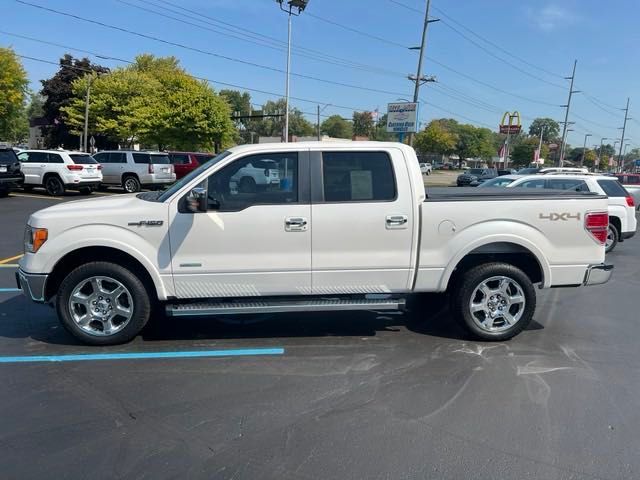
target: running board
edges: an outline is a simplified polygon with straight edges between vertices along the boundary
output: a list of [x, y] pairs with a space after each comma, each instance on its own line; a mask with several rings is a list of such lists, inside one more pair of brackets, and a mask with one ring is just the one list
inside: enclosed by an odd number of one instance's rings
[[167, 305], [166, 310], [168, 316], [198, 316], [267, 313], [304, 312], [358, 310], [399, 310], [404, 308], [406, 299], [318, 299], [316, 300], [296, 300], [284, 301], [280, 300], [262, 301], [217, 302], [213, 301], [183, 304], [173, 304]]

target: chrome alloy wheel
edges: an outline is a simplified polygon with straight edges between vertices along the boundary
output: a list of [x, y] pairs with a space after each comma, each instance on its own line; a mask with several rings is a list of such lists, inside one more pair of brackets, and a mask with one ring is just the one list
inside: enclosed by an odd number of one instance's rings
[[129, 323], [133, 315], [134, 309], [132, 296], [128, 289], [120, 282], [110, 277], [102, 276], [93, 276], [79, 282], [73, 290], [68, 303], [69, 312], [75, 323], [86, 333], [97, 336], [109, 336], [118, 333]]
[[613, 230], [613, 228], [610, 224], [608, 227], [606, 240], [605, 245], [605, 251], [609, 251], [609, 250], [612, 246], [614, 244], [615, 240], [616, 233]]
[[514, 279], [504, 276], [495, 276], [482, 281], [475, 289], [471, 297], [469, 306], [472, 319], [477, 326], [488, 332], [494, 333], [501, 332], [510, 328], [520, 320], [525, 310], [526, 302], [524, 293], [520, 285]]

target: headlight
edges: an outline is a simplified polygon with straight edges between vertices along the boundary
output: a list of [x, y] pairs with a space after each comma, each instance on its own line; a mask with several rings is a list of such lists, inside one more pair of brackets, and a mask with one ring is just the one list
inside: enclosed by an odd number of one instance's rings
[[25, 253], [36, 253], [40, 248], [44, 244], [48, 238], [48, 230], [44, 228], [35, 228], [27, 225], [25, 230], [24, 241], [24, 247]]

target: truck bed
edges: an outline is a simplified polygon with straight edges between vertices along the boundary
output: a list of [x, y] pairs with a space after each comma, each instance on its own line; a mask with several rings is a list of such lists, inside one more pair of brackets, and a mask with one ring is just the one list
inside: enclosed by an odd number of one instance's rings
[[517, 200], [538, 200], [561, 199], [607, 198], [605, 196], [592, 192], [582, 192], [541, 189], [519, 188], [506, 188], [502, 187], [490, 188], [464, 187], [432, 187], [425, 189], [426, 195], [425, 202], [443, 202], [466, 201]]

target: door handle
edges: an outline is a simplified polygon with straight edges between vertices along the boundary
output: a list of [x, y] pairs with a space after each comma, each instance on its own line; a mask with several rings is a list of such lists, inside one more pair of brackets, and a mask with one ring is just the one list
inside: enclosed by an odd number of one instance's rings
[[285, 231], [293, 232], [306, 231], [307, 229], [307, 219], [303, 217], [285, 217]]
[[388, 215], [386, 218], [386, 229], [401, 229], [406, 228], [408, 221], [408, 215]]

